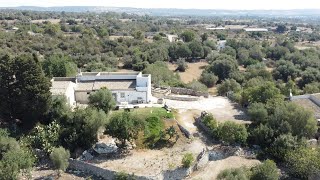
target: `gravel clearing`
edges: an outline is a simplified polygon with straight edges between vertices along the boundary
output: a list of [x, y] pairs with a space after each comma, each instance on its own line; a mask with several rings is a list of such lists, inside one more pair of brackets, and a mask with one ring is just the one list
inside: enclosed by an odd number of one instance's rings
[[221, 109], [226, 107], [230, 102], [227, 98], [218, 96], [217, 97], [201, 98], [197, 101], [182, 101], [170, 100], [166, 100], [166, 104], [170, 107], [174, 108], [175, 109], [189, 109], [204, 110], [206, 111], [214, 109]]
[[228, 98], [220, 96], [209, 96], [209, 98], [201, 98], [197, 101], [183, 101], [169, 100], [165, 100], [166, 104], [171, 108], [179, 110], [178, 111], [178, 121], [182, 122], [191, 123], [193, 124], [194, 120], [194, 117], [198, 117], [200, 115], [201, 111], [206, 111], [213, 114], [214, 116], [217, 120], [222, 122], [228, 120], [233, 121], [237, 123], [249, 123], [251, 122], [246, 120], [247, 118], [245, 114], [242, 110], [238, 108], [236, 104], [230, 101]]

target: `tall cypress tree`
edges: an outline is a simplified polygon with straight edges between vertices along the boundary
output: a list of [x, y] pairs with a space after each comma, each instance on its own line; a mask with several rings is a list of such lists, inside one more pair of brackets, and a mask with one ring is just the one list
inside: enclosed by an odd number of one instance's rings
[[13, 116], [12, 112], [14, 112], [13, 95], [12, 83], [14, 82], [14, 72], [12, 68], [13, 68], [13, 61], [10, 57], [9, 55], [6, 55], [0, 58], [0, 116], [4, 118], [5, 119], [9, 119], [13, 118]]
[[51, 102], [50, 83], [49, 79], [46, 78], [41, 68], [40, 64], [35, 56], [27, 55], [22, 55], [11, 60], [8, 56], [1, 57], [0, 66], [0, 72], [2, 69], [7, 70], [3, 73], [0, 73], [0, 95], [1, 99], [0, 100], [5, 99], [5, 101], [0, 103], [0, 115], [7, 119], [17, 119], [21, 121], [25, 127], [29, 127], [41, 119], [48, 110]]

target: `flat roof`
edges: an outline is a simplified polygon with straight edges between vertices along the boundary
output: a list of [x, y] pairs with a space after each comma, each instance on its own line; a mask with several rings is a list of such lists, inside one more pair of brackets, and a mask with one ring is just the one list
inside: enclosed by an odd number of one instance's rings
[[100, 89], [104, 87], [105, 87], [110, 90], [118, 90], [135, 89], [136, 87], [136, 80], [109, 80], [107, 81], [96, 81], [95, 80], [93, 89], [95, 90]]
[[137, 75], [141, 72], [82, 72], [77, 75], [79, 76], [94, 76], [105, 75], [103, 76], [108, 75]]
[[52, 87], [50, 88], [50, 92], [54, 95], [60, 95], [65, 93], [71, 82], [72, 83], [71, 81], [70, 81], [52, 81]]
[[77, 83], [77, 85], [75, 89], [75, 91], [87, 91], [98, 90], [104, 87], [105, 87], [110, 90], [134, 90], [136, 87], [136, 80], [98, 80], [96, 81], [91, 81], [81, 82]]

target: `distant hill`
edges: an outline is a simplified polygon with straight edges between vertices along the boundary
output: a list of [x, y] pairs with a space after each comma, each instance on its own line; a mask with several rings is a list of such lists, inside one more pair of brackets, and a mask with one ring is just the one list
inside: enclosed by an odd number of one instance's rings
[[20, 10], [43, 11], [54, 11], [59, 12], [63, 11], [68, 12], [111, 12], [122, 12], [138, 14], [145, 14], [157, 16], [228, 16], [232, 15], [239, 16], [267, 16], [278, 17], [276, 16], [285, 17], [283, 16], [290, 17], [301, 17], [320, 16], [320, 9], [291, 10], [225, 10], [203, 9], [170, 9], [162, 8], [164, 9], [158, 8], [160, 9], [154, 8], [141, 8], [119, 7], [110, 7], [88, 6], [68, 6], [46, 7], [24, 6], [18, 7], [0, 7], [0, 9], [11, 9]]

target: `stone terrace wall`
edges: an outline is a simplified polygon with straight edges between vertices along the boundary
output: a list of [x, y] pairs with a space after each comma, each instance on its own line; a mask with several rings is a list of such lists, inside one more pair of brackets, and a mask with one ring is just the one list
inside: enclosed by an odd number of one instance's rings
[[193, 96], [203, 96], [207, 98], [208, 98], [209, 94], [208, 92], [203, 92], [195, 91], [191, 89], [183, 88], [171, 87], [171, 93], [176, 94], [190, 95]]
[[204, 122], [202, 122], [200, 117], [199, 117], [197, 118], [196, 119], [195, 124], [208, 135], [211, 136], [211, 130], [204, 124], [202, 123]]
[[[176, 169], [163, 171], [159, 174], [154, 176], [141, 176], [133, 175], [133, 178], [137, 180], [154, 180], [179, 179], [183, 179], [189, 176], [192, 172], [204, 167], [208, 163], [209, 159], [207, 150], [204, 149], [204, 150], [197, 155], [195, 163], [190, 167], [188, 168], [183, 168], [181, 167]], [[93, 164], [87, 163], [83, 161], [73, 159], [69, 159], [69, 168], [82, 171], [91, 174], [95, 175], [107, 180], [113, 180], [118, 172], [98, 167]]]
[[[78, 170], [101, 177], [104, 179], [109, 180], [113, 180], [118, 172], [110, 170], [95, 166], [95, 165], [78, 160], [73, 159], [69, 159], [69, 168]], [[134, 179], [141, 180], [154, 180], [163, 179], [162, 177], [162, 173], [157, 176], [149, 177], [133, 175], [134, 177]]]
[[165, 99], [175, 100], [180, 101], [196, 101], [200, 99], [197, 97], [183, 97], [170, 95], [168, 96], [164, 96]]

